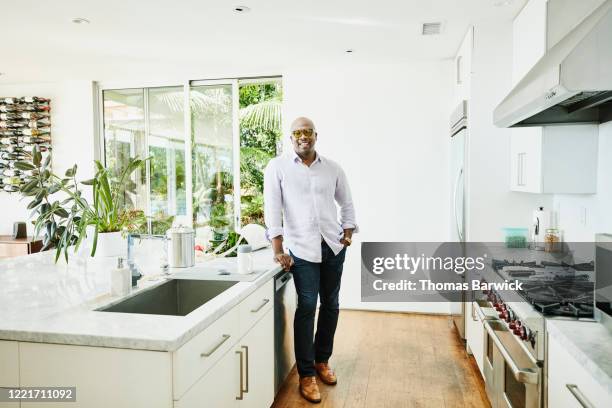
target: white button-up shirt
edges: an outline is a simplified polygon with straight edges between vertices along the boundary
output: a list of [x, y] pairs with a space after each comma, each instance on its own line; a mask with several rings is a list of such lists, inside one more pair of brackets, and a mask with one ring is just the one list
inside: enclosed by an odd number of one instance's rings
[[266, 167], [264, 177], [264, 215], [269, 239], [282, 235], [284, 244], [296, 257], [312, 262], [321, 262], [321, 236], [337, 255], [344, 247], [340, 240], [343, 235], [343, 229], [352, 228], [357, 232], [357, 225], [355, 219], [355, 212], [346, 175], [338, 164], [318, 154], [310, 166], [305, 165], [295, 152], [272, 159]]

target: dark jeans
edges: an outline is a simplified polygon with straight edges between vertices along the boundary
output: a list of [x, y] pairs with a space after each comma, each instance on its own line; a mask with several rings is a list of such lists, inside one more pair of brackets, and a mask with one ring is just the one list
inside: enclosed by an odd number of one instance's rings
[[[311, 262], [301, 259], [290, 253], [295, 263], [291, 269], [298, 297], [298, 302], [294, 320], [294, 344], [297, 368], [300, 377], [312, 376], [316, 375], [314, 362], [327, 362], [332, 353], [334, 336], [338, 320], [339, 310], [339, 292], [346, 247], [336, 256], [329, 246], [323, 241], [322, 246], [322, 263]], [[320, 304], [316, 335], [313, 336], [315, 315], [317, 304], [317, 297], [320, 297]]]

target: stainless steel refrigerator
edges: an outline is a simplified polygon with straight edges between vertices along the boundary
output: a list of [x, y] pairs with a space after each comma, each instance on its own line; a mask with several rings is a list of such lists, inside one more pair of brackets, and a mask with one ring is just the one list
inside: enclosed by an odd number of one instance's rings
[[[450, 212], [451, 225], [450, 226], [450, 241], [455, 242], [465, 242], [466, 229], [465, 220], [465, 200], [466, 150], [468, 134], [468, 110], [467, 101], [462, 101], [453, 112], [450, 119], [450, 176], [451, 184], [450, 189], [451, 193]], [[462, 339], [465, 339], [465, 292], [461, 304], [457, 302], [451, 303], [451, 312], [454, 323]]]

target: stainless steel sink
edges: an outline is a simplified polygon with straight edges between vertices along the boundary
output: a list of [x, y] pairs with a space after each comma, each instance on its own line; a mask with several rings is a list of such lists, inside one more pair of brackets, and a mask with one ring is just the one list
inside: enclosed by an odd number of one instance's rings
[[164, 283], [149, 289], [144, 290], [120, 302], [96, 309], [98, 311], [128, 313], [185, 316], [231, 287], [237, 283], [236, 281], [201, 280], [179, 279], [171, 279]]

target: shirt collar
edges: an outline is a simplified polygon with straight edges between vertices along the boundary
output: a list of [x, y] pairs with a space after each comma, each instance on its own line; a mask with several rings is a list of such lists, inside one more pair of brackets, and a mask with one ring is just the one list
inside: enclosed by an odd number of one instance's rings
[[[302, 163], [302, 160], [293, 149], [291, 152], [291, 157], [294, 163]], [[313, 164], [317, 162], [322, 162], [322, 158], [320, 154], [319, 153], [315, 151], [316, 156], [315, 157], [315, 161], [314, 159]]]

